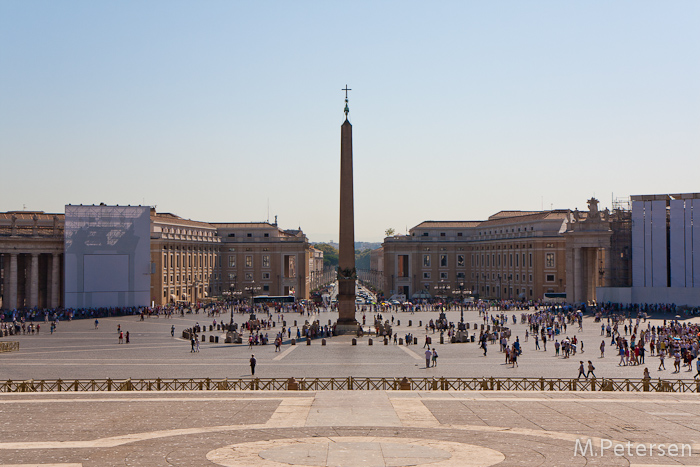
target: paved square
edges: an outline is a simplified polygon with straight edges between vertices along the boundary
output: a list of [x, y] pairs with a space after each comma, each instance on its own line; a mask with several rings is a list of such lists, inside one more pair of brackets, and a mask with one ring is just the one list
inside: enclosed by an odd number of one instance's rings
[[[433, 466], [700, 465], [700, 397], [696, 394], [673, 393], [390, 391], [220, 391], [211, 392], [144, 392], [0, 393], [0, 465], [119, 466], [244, 466], [375, 466], [429, 465]], [[486, 358], [475, 344], [437, 344], [439, 365], [426, 370], [422, 352], [424, 329], [416, 329], [415, 323], [435, 318], [437, 313], [395, 314], [402, 323], [398, 334], [415, 333], [421, 346], [368, 345], [367, 336], [352, 347], [349, 337], [333, 337], [323, 346], [315, 339], [310, 346], [285, 344], [279, 353], [273, 347], [203, 343], [199, 353], [191, 353], [189, 343], [178, 337], [184, 327], [212, 321], [204, 315], [140, 321], [136, 317], [101, 319], [99, 329], [87, 320], [60, 323], [57, 333], [19, 336], [20, 351], [0, 355], [0, 379], [145, 378], [251, 377], [247, 358], [254, 352], [259, 363], [256, 377], [353, 376], [524, 376], [575, 377], [579, 358], [555, 358], [553, 350], [535, 351], [533, 342], [524, 342], [525, 325], [511, 325], [515, 336], [520, 335], [525, 351], [518, 367], [505, 366], [503, 356], [492, 346]], [[595, 361], [598, 377], [641, 377], [641, 367], [617, 367], [617, 357], [599, 358], [600, 328], [587, 318], [578, 337], [591, 346], [583, 355]], [[130, 344], [118, 344], [117, 324], [131, 335]], [[467, 312], [464, 320], [477, 322], [476, 312]], [[679, 377], [668, 371], [660, 371], [662, 378]], [[170, 326], [176, 325], [176, 337], [170, 337]], [[321, 320], [333, 319], [333, 314], [323, 313]], [[458, 320], [458, 313], [451, 313], [450, 320]], [[680, 448], [678, 453], [667, 448], [671, 445]]]

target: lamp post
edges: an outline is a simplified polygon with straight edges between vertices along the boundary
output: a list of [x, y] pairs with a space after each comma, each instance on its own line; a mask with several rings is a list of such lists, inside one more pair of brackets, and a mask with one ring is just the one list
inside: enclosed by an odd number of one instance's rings
[[455, 294], [457, 294], [460, 298], [460, 309], [462, 313], [461, 314], [461, 320], [463, 323], [463, 304], [464, 288], [464, 284], [465, 283], [461, 282], [457, 284], [458, 289], [455, 290]]
[[245, 291], [250, 293], [250, 302], [251, 308], [252, 310], [254, 305], [253, 301], [253, 298], [255, 294], [261, 290], [261, 286], [256, 286], [254, 282], [250, 285], [245, 287], [244, 289]]
[[[497, 275], [498, 283], [498, 295], [499, 303], [502, 299], [501, 280], [501, 274], [499, 274]], [[499, 309], [500, 307], [500, 302], [499, 304]]]
[[508, 277], [508, 299], [510, 300], [512, 299], [511, 294], [511, 286], [512, 274], [509, 274]]
[[450, 285], [445, 282], [445, 281], [441, 279], [438, 284], [434, 286], [435, 291], [437, 296], [442, 296], [445, 300], [447, 297], [447, 293], [449, 293], [450, 287]]
[[228, 295], [229, 295], [230, 317], [230, 324], [232, 327], [233, 323], [233, 319], [234, 303], [235, 297], [239, 296], [242, 292], [238, 291], [236, 291], [236, 283], [234, 282], [230, 283]]

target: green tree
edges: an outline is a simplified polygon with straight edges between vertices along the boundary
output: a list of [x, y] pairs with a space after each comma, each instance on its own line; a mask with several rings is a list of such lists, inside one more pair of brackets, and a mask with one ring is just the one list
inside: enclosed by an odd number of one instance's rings
[[370, 259], [371, 249], [365, 249], [363, 250], [355, 250], [355, 257], [356, 269], [360, 269], [369, 270], [370, 268]]
[[339, 258], [338, 257], [339, 253], [337, 249], [330, 245], [326, 243], [319, 243], [314, 245], [314, 247], [322, 251], [324, 255], [324, 268], [337, 267], [339, 262]]
[[385, 237], [390, 237], [394, 235], [395, 233], [395, 229], [391, 228], [387, 228], [385, 232]]

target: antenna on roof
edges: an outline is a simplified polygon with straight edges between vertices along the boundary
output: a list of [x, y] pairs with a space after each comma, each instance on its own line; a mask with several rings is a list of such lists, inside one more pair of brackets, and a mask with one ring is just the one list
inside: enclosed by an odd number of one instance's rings
[[269, 223], [270, 218], [269, 211], [269, 196], [267, 199], [267, 221], [265, 222]]

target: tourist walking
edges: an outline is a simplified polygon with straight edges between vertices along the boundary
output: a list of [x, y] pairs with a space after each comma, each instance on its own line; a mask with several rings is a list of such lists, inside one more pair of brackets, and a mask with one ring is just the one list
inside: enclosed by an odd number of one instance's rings
[[665, 355], [664, 350], [660, 351], [658, 355], [660, 360], [660, 364], [658, 369], [659, 371], [663, 368], [665, 371], [665, 365], [664, 361]]
[[254, 355], [251, 355], [250, 361], [251, 373], [254, 377], [255, 373], [256, 360]]
[[596, 378], [596, 376], [594, 373], [595, 368], [591, 361], [592, 360], [588, 360], [588, 371], [586, 375], [586, 379], [587, 378], [591, 375], [593, 375], [593, 378]]
[[605, 350], [605, 342], [603, 339], [601, 342], [600, 348], [601, 354], [600, 358], [604, 358]]
[[426, 368], [426, 369], [430, 367], [431, 357], [432, 359], [432, 352], [429, 346], [425, 352]]
[[581, 376], [584, 376], [585, 379], [586, 377], [584, 362], [580, 360], [579, 373], [577, 377], [577, 381]]
[[434, 368], [437, 364], [438, 354], [436, 348], [433, 348], [432, 357], [432, 365]]

